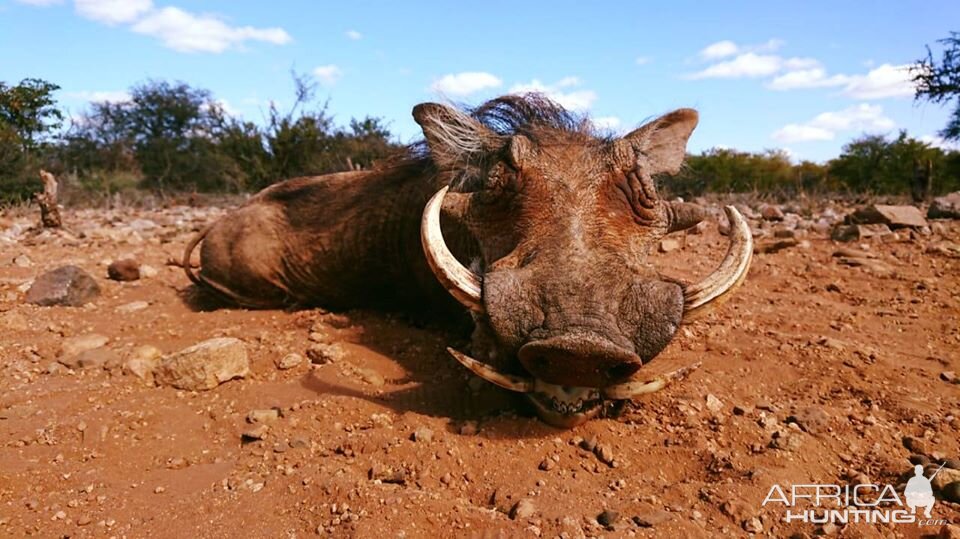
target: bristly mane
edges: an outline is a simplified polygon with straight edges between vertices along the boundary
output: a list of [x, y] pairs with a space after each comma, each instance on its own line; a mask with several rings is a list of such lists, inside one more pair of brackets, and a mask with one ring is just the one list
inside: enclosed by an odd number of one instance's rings
[[520, 95], [507, 95], [495, 98], [469, 110], [469, 115], [499, 135], [508, 136], [519, 134], [535, 140], [544, 130], [571, 133], [589, 134], [592, 130], [590, 122], [583, 116], [577, 115], [567, 110], [541, 93], [528, 93]]

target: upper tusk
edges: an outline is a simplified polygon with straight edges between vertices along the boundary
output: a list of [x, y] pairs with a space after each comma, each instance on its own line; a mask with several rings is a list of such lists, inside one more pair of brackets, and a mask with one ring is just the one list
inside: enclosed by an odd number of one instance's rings
[[490, 366], [474, 359], [452, 348], [447, 347], [447, 351], [460, 363], [478, 376], [494, 384], [506, 389], [517, 392], [528, 393], [532, 391], [534, 387], [534, 381], [530, 378], [501, 373]]
[[709, 305], [715, 306], [729, 297], [734, 290], [743, 282], [747, 275], [751, 263], [753, 251], [753, 239], [748, 223], [734, 206], [726, 206], [724, 210], [730, 224], [730, 244], [727, 252], [719, 267], [702, 281], [686, 287], [684, 291], [684, 321], [690, 320]]
[[482, 282], [479, 276], [461, 264], [450, 251], [444, 241], [442, 234], [440, 220], [441, 209], [448, 186], [443, 186], [428, 202], [423, 212], [421, 224], [421, 241], [429, 267], [441, 284], [462, 304], [473, 311], [481, 313], [484, 311], [482, 300]]
[[641, 395], [655, 392], [662, 389], [672, 382], [684, 378], [691, 372], [700, 367], [701, 363], [696, 364], [684, 367], [668, 373], [655, 376], [651, 378], [630, 381], [615, 385], [606, 387], [601, 390], [605, 398], [616, 399], [630, 399]]

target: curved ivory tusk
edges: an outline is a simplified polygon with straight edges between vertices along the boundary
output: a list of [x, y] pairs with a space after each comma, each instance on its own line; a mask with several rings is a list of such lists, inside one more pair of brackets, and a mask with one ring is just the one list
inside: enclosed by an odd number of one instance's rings
[[501, 387], [509, 390], [524, 393], [528, 393], [532, 391], [534, 387], [534, 381], [529, 378], [501, 373], [490, 366], [474, 359], [448, 346], [447, 350], [457, 361], [481, 378]]
[[687, 366], [665, 374], [654, 376], [653, 378], [634, 380], [615, 385], [604, 387], [601, 391], [604, 397], [612, 399], [629, 399], [637, 397], [641, 395], [655, 392], [662, 389], [672, 382], [684, 378], [691, 372], [701, 366], [699, 362], [693, 365]]
[[727, 205], [724, 209], [730, 225], [729, 237], [730, 243], [726, 255], [718, 268], [701, 282], [687, 286], [684, 291], [684, 321], [688, 321], [704, 311], [708, 306], [712, 308], [731, 296], [731, 294], [745, 279], [751, 263], [753, 251], [753, 238], [748, 224], [736, 208]]
[[448, 292], [462, 304], [471, 310], [480, 313], [484, 311], [482, 300], [482, 282], [479, 276], [461, 264], [450, 251], [444, 241], [442, 234], [440, 220], [441, 209], [448, 186], [441, 188], [428, 202], [423, 213], [421, 223], [421, 241], [428, 264], [432, 272]]

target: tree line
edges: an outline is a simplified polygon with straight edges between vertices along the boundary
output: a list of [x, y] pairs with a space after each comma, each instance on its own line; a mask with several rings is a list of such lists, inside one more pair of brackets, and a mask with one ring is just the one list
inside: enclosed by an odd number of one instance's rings
[[[0, 81], [0, 202], [27, 198], [40, 188], [38, 172], [43, 167], [65, 180], [68, 188], [108, 194], [129, 189], [143, 189], [162, 192], [253, 192], [285, 178], [372, 167], [375, 163], [402, 149], [381, 118], [352, 119], [346, 126], [335, 125], [325, 103], [315, 101], [315, 86], [294, 72], [295, 94], [292, 106], [284, 112], [271, 103], [263, 125], [231, 116], [209, 91], [178, 82], [151, 80], [131, 87], [127, 101], [95, 103], [79, 117], [67, 119], [52, 96], [60, 87], [42, 79], [28, 78], [12, 86]], [[688, 157], [683, 171], [664, 185], [673, 195], [694, 196], [710, 192], [753, 192], [788, 197], [802, 193], [879, 194], [912, 194], [918, 200], [934, 194], [960, 190], [960, 152], [944, 150], [914, 138], [902, 131], [895, 135], [864, 135], [845, 144], [839, 156], [824, 163], [805, 161], [793, 163], [784, 151], [774, 150], [756, 153], [716, 148]], [[931, 51], [912, 68], [917, 99], [945, 105], [954, 101], [955, 109], [941, 135], [945, 140], [960, 140], [960, 33], [940, 41], [944, 48], [939, 61]]]

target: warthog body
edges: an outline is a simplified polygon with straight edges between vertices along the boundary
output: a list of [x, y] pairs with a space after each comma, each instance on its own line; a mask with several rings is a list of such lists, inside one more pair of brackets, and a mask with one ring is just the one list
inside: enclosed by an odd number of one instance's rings
[[[704, 214], [697, 205], [664, 202], [657, 195], [652, 176], [680, 169], [687, 139], [698, 121], [696, 112], [685, 108], [666, 115], [621, 138], [597, 136], [588, 123], [538, 95], [496, 98], [467, 114], [436, 103], [416, 106], [414, 116], [423, 129], [427, 144], [411, 148], [406, 158], [373, 170], [290, 180], [266, 189], [204, 232], [188, 247], [184, 262], [192, 279], [246, 306], [274, 307], [292, 303], [338, 308], [373, 306], [447, 315], [457, 307], [451, 295], [470, 311], [476, 326], [470, 357], [451, 349], [455, 358], [480, 376], [506, 388], [527, 393], [544, 419], [561, 427], [579, 423], [601, 411], [604, 400], [628, 398], [658, 389], [678, 373], [645, 377], [643, 368], [669, 343], [683, 319], [728, 296], [746, 275], [752, 249], [748, 228], [733, 208], [726, 210], [731, 223], [731, 247], [719, 270], [700, 283], [687, 286], [662, 276], [646, 261], [649, 250], [663, 235], [697, 224]], [[202, 237], [200, 275], [189, 272], [189, 253]]]

